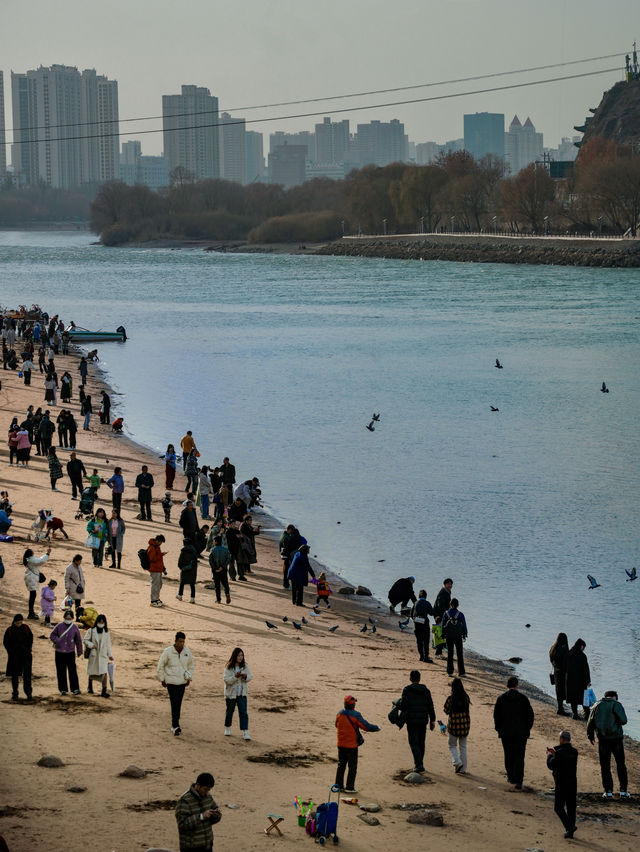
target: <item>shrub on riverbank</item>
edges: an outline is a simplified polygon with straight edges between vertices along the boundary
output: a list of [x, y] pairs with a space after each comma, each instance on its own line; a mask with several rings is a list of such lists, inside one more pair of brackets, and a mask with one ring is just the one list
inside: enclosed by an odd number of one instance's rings
[[331, 211], [323, 211], [316, 213], [303, 213], [271, 218], [249, 232], [247, 240], [251, 243], [270, 243], [319, 242], [336, 239], [342, 234], [342, 221], [339, 215]]

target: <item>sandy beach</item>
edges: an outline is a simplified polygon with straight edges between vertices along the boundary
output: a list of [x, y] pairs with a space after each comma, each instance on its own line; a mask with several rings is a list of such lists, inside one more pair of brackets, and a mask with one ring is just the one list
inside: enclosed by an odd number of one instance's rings
[[[56, 540], [45, 574], [58, 580], [56, 620], [60, 619], [64, 571], [74, 553], [83, 553], [87, 600], [108, 617], [116, 663], [114, 695], [108, 700], [86, 694], [85, 660], [78, 660], [82, 696], [59, 696], [52, 649], [44, 623], [29, 622], [34, 634], [34, 702], [10, 702], [10, 680], [1, 684], [3, 776], [0, 782], [0, 831], [12, 852], [61, 851], [80, 843], [108, 852], [179, 848], [173, 805], [202, 770], [215, 776], [214, 796], [223, 814], [214, 831], [216, 850], [247, 850], [314, 843], [297, 824], [294, 796], [325, 802], [336, 771], [335, 716], [348, 692], [358, 697], [357, 710], [383, 730], [364, 736], [357, 781], [359, 804], [377, 802], [379, 826], [362, 823], [358, 806], [341, 804], [338, 828], [341, 847], [358, 852], [395, 849], [400, 844], [453, 845], [471, 850], [558, 850], [575, 846], [605, 852], [638, 849], [640, 830], [638, 799], [640, 748], [626, 739], [631, 802], [603, 802], [597, 751], [586, 739], [584, 722], [556, 717], [555, 705], [523, 684], [537, 716], [527, 750], [524, 791], [516, 792], [504, 777], [501, 746], [492, 725], [494, 699], [504, 690], [508, 668], [471, 656], [465, 685], [472, 702], [468, 776], [455, 775], [445, 738], [437, 729], [427, 737], [425, 784], [410, 787], [401, 780], [413, 766], [406, 734], [388, 723], [387, 714], [418, 663], [413, 634], [401, 632], [386, 606], [374, 600], [333, 594], [332, 608], [297, 632], [289, 622], [300, 615], [283, 589], [277, 542], [265, 535], [258, 539], [258, 563], [247, 583], [231, 583], [231, 605], [216, 605], [207, 560], [200, 561], [196, 603], [176, 600], [181, 532], [177, 522], [186, 479], [178, 472], [171, 525], [165, 524], [159, 501], [164, 493], [164, 461], [125, 438], [111, 434], [94, 413], [90, 432], [79, 430], [77, 454], [88, 470], [96, 466], [105, 480], [119, 464], [126, 480], [122, 514], [127, 526], [121, 570], [94, 568], [84, 542], [86, 521], [74, 520], [76, 508], [66, 474], [57, 493], [51, 491], [46, 460], [33, 455], [28, 469], [9, 467], [6, 437], [0, 450], [0, 488], [10, 491], [15, 542], [0, 545], [6, 572], [0, 583], [0, 623], [4, 632], [15, 612], [28, 613], [22, 556], [31, 523], [40, 508], [51, 508], [64, 521], [71, 540]], [[545, 764], [545, 750], [566, 726], [580, 754], [578, 769], [578, 830], [574, 841], [563, 841], [563, 828], [553, 812], [552, 777]], [[157, 660], [178, 629], [184, 631], [195, 660], [195, 677], [184, 698], [181, 737], [171, 736], [168, 697], [156, 678]], [[232, 737], [224, 737], [223, 667], [235, 645], [243, 648], [253, 675], [248, 704], [252, 741], [244, 742], [235, 719]], [[0, 408], [5, 431], [14, 415], [22, 420], [29, 404], [45, 406], [41, 374], [34, 372], [30, 388], [12, 371], [1, 371]], [[164, 608], [149, 607], [149, 576], [140, 567], [136, 551], [160, 531], [166, 536]], [[140, 522], [133, 480], [145, 462], [155, 478], [153, 522]], [[450, 682], [443, 662], [421, 666], [440, 719]], [[438, 808], [444, 817], [444, 828], [407, 824], [410, 805]], [[58, 375], [68, 368], [74, 379], [73, 412], [79, 424], [77, 355], [55, 358]], [[283, 814], [283, 837], [265, 836], [268, 813]], [[96, 412], [101, 379], [90, 366], [88, 388]], [[45, 753], [63, 758], [63, 768], [43, 768], [36, 763]], [[360, 634], [361, 627], [374, 611], [379, 619], [377, 634]], [[119, 777], [132, 762], [148, 772], [143, 779]], [[255, 447], [255, 470], [238, 472], [238, 481], [260, 471], [260, 446]], [[110, 490], [103, 484], [96, 506], [111, 507]], [[221, 445], [218, 457], [201, 462], [219, 464], [226, 451]], [[70, 451], [58, 451], [64, 468]], [[112, 397], [112, 414], [118, 414], [117, 396]], [[306, 590], [304, 603], [312, 605], [312, 591]], [[258, 512], [255, 521], [271, 527]], [[279, 627], [268, 631], [265, 618]], [[36, 543], [37, 556], [47, 547]]]

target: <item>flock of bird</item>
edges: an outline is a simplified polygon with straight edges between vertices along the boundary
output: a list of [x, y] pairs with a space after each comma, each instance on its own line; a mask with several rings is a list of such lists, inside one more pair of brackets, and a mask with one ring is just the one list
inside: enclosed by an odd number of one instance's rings
[[[360, 630], [361, 633], [366, 633], [369, 631], [374, 635], [377, 631], [377, 626], [378, 619], [369, 616], [368, 620], [369, 624], [365, 623]], [[283, 623], [291, 623], [296, 630], [302, 630], [304, 625], [311, 623], [303, 616], [299, 622], [284, 615], [282, 619]], [[264, 620], [268, 630], [278, 629], [277, 625], [268, 620]], [[317, 617], [321, 614], [316, 606], [308, 614], [313, 617]], [[334, 633], [338, 630], [340, 625], [336, 624], [328, 628], [328, 632]], [[399, 623], [400, 628], [404, 630], [409, 621], [408, 617], [405, 622]]]
[[[637, 568], [633, 566], [632, 570], [624, 569], [628, 579], [627, 578], [626, 582], [632, 582], [638, 579]], [[589, 581], [589, 585], [588, 589], [591, 590], [601, 587], [601, 584], [599, 584], [594, 576], [590, 574], [586, 574]]]

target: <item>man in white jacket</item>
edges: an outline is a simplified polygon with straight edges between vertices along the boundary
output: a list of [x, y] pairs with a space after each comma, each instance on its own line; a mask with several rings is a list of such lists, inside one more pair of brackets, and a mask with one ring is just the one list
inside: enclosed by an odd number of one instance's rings
[[181, 706], [185, 690], [193, 678], [194, 662], [190, 649], [185, 645], [186, 635], [182, 632], [176, 632], [174, 644], [163, 651], [158, 663], [157, 674], [162, 686], [167, 688], [170, 700], [172, 717], [171, 728], [172, 733], [176, 736], [181, 734], [180, 719]]

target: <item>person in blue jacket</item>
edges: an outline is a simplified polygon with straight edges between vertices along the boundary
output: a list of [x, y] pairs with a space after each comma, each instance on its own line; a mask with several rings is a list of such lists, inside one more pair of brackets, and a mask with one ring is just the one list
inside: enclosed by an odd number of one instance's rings
[[316, 578], [309, 561], [308, 554], [310, 549], [308, 545], [303, 544], [297, 550], [292, 560], [288, 570], [287, 577], [291, 583], [292, 601], [293, 605], [303, 606], [303, 591], [308, 582], [309, 574], [312, 578]]

